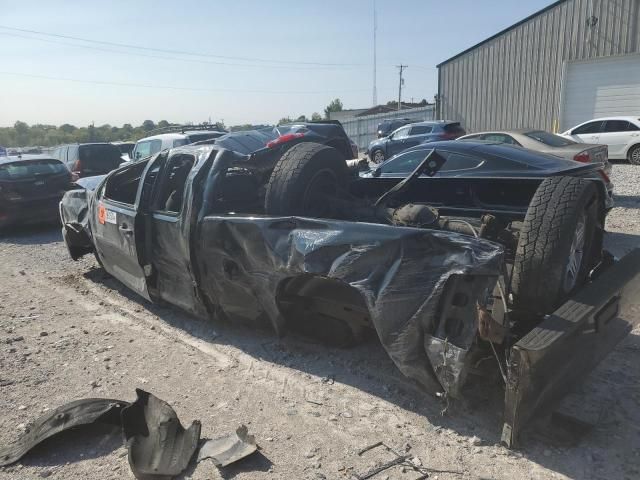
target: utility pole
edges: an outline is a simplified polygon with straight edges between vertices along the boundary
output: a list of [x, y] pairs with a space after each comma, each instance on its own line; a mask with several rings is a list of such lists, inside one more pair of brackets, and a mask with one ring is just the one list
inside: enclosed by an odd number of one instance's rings
[[408, 68], [408, 65], [401, 65], [403, 64], [395, 66], [399, 69], [399, 81], [398, 102], [398, 110], [401, 110], [401, 99], [402, 89], [404, 81], [402, 76], [403, 72], [404, 69]]
[[373, 104], [374, 108], [377, 104], [377, 19], [376, 4], [376, 0], [373, 0]]

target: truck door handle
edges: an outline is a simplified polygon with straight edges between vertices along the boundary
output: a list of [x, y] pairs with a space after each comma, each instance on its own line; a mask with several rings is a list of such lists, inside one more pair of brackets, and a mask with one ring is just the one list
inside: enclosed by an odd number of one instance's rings
[[122, 223], [119, 227], [119, 230], [125, 235], [130, 236], [133, 234], [133, 230], [129, 228], [127, 224], [126, 223]]

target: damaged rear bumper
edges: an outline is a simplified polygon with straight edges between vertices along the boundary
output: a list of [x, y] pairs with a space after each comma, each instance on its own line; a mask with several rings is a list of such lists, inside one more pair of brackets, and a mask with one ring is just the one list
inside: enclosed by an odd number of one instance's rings
[[580, 291], [513, 346], [508, 364], [508, 378], [505, 399], [505, 414], [502, 438], [502, 443], [511, 448], [517, 445], [518, 435], [524, 424], [537, 414], [542, 413], [580, 381], [625, 337], [640, 323], [640, 249], [636, 249], [608, 269], [599, 277]]

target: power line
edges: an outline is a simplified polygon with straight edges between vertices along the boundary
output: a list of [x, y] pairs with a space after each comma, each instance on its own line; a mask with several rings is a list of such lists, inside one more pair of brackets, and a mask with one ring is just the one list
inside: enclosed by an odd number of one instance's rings
[[56, 77], [18, 72], [12, 72], [0, 71], [0, 75], [16, 76], [29, 78], [33, 78], [57, 81], [62, 81], [88, 84], [127, 87], [143, 88], [162, 89], [185, 91], [210, 92], [247, 93], [285, 95], [291, 94], [300, 95], [348, 93], [360, 93], [368, 90], [363, 89], [356, 90], [316, 91], [297, 91], [285, 90], [281, 91], [263, 90], [245, 90], [237, 89], [207, 88], [172, 86], [152, 85], [131, 83], [96, 80], [86, 80], [63, 77]]
[[16, 32], [26, 33], [66, 39], [104, 45], [121, 48], [126, 48], [163, 53], [201, 57], [216, 58], [231, 60], [238, 60], [242, 61], [302, 65], [331, 66], [337, 66], [341, 67], [348, 66], [362, 66], [365, 64], [349, 63], [333, 63], [313, 62], [273, 59], [268, 59], [253, 57], [231, 56], [194, 52], [182, 50], [163, 49], [159, 48], [128, 44], [96, 40], [67, 35], [57, 34], [27, 29], [22, 29], [0, 25], [0, 28]]
[[[3, 32], [0, 31], [0, 35], [2, 35], [53, 44], [113, 53], [131, 56], [195, 63], [214, 65], [231, 66], [258, 68], [316, 71], [323, 69], [342, 69], [346, 67], [330, 66], [321, 66], [277, 65], [271, 65], [259, 64], [222, 62], [209, 60], [189, 58], [172, 57], [147, 54], [139, 52], [130, 52], [112, 49], [91, 45], [85, 45], [77, 44], [50, 39], [46, 39], [23, 35], [15, 33]], [[349, 68], [361, 68], [353, 66]]]

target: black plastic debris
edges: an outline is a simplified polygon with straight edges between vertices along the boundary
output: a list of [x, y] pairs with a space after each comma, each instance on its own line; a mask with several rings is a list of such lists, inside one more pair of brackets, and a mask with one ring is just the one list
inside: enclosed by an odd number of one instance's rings
[[138, 399], [122, 411], [121, 415], [123, 432], [127, 443], [129, 464], [136, 478], [140, 480], [170, 479], [185, 470], [198, 446], [200, 437], [201, 425], [196, 419], [187, 430], [182, 426], [175, 412], [169, 404], [151, 394], [140, 389], [136, 389]]
[[[129, 463], [135, 477], [139, 480], [169, 480], [183, 472], [187, 467], [198, 447], [200, 440], [201, 423], [195, 420], [189, 428], [185, 429], [170, 405], [150, 393], [137, 389], [137, 400], [132, 403], [120, 400], [108, 399], [86, 399], [74, 401], [60, 407], [28, 424], [24, 434], [13, 444], [0, 450], [0, 466], [6, 466], [18, 461], [34, 447], [46, 439], [64, 431], [78, 427], [89, 427], [98, 423], [121, 427], [127, 444]], [[229, 444], [230, 451], [221, 451], [228, 456], [220, 457], [228, 464], [249, 454], [248, 450], [251, 442], [255, 451], [255, 440], [241, 428], [232, 436], [238, 441], [237, 445]]]
[[119, 400], [90, 398], [71, 402], [41, 416], [27, 426], [25, 432], [14, 444], [0, 449], [0, 466], [5, 466], [15, 463], [34, 447], [49, 438], [64, 431], [77, 427], [86, 426], [96, 423], [108, 424], [116, 426], [120, 425], [120, 415], [122, 410], [129, 405], [129, 402]]
[[212, 460], [217, 467], [223, 467], [242, 459], [255, 452], [257, 448], [254, 436], [248, 434], [248, 430], [246, 426], [242, 424], [234, 433], [219, 438], [206, 441], [200, 449], [197, 460], [199, 462], [208, 458]]

